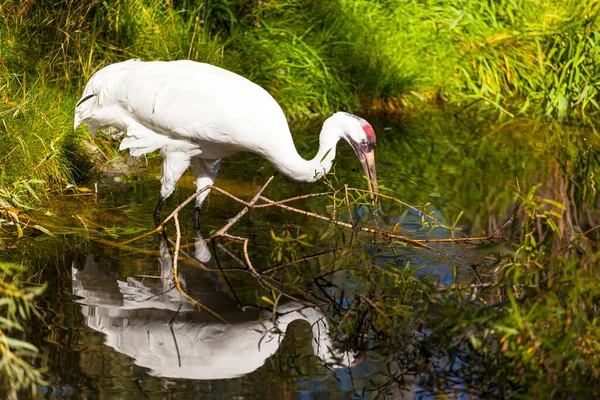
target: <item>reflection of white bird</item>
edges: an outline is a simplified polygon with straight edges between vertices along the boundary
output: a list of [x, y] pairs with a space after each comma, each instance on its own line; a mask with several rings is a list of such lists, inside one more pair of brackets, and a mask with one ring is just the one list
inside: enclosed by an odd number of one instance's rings
[[355, 357], [351, 352], [343, 352], [335, 348], [328, 336], [329, 327], [322, 312], [314, 308], [301, 309], [301, 304], [291, 303], [278, 308], [278, 312], [286, 313], [276, 318], [277, 325], [273, 324], [272, 314], [266, 313], [262, 314], [263, 323], [258, 320], [233, 324], [187, 321], [180, 318], [170, 323], [173, 314], [159, 313], [150, 309], [131, 311], [84, 304], [81, 309], [87, 326], [105, 334], [105, 344], [133, 358], [136, 364], [151, 370], [152, 375], [166, 377], [194, 379], [224, 379], [241, 376], [252, 372], [262, 366], [278, 349], [290, 323], [297, 320], [306, 321], [311, 324], [313, 337], [312, 344], [314, 353], [320, 362], [333, 368], [348, 367], [354, 365]]
[[278, 349], [289, 324], [297, 320], [307, 321], [311, 326], [313, 338], [312, 345], [314, 353], [320, 362], [335, 368], [351, 366], [355, 361], [354, 353], [336, 349], [329, 337], [329, 325], [323, 312], [315, 307], [302, 308], [301, 303], [291, 302], [278, 307], [276, 316], [269, 312], [263, 312], [260, 317], [238, 309], [236, 304], [218, 300], [217, 304], [222, 308], [214, 310], [227, 317], [230, 323], [215, 322], [208, 313], [194, 311], [194, 304], [182, 296], [175, 290], [166, 290], [165, 284], [170, 285], [173, 275], [171, 264], [165, 261], [168, 254], [163, 254], [166, 248], [161, 245], [161, 283], [158, 288], [153, 288], [133, 278], [122, 281], [109, 274], [108, 269], [93, 260], [89, 255], [82, 270], [72, 268], [73, 294], [77, 296], [87, 326], [105, 335], [105, 344], [133, 358], [136, 364], [150, 369], [155, 376], [195, 379], [223, 379], [244, 375], [261, 367]]
[[[136, 157], [159, 149], [163, 160], [160, 197], [154, 214], [155, 222], [159, 223], [160, 210], [165, 199], [171, 195], [178, 180], [191, 163], [198, 189], [214, 183], [222, 158], [243, 151], [253, 152], [267, 159], [282, 173], [292, 179], [305, 182], [315, 182], [331, 169], [337, 142], [343, 138], [352, 146], [364, 169], [371, 189], [371, 182], [376, 185], [376, 173], [374, 156], [375, 134], [370, 124], [359, 117], [339, 111], [325, 121], [320, 136], [320, 147], [316, 156], [311, 160], [305, 160], [297, 152], [283, 111], [270, 94], [254, 83], [236, 74], [211, 65], [188, 61], [160, 62], [143, 62], [139, 60], [130, 60], [105, 67], [93, 75], [75, 109], [75, 129], [84, 122], [92, 132], [111, 126], [127, 133], [119, 148], [128, 150]], [[194, 221], [197, 228], [201, 204], [208, 194], [207, 190], [196, 198]]]

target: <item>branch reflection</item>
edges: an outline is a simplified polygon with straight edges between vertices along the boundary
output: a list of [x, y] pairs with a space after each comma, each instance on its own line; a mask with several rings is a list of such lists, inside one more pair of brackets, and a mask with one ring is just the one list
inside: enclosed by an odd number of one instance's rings
[[[87, 326], [105, 335], [105, 344], [133, 358], [136, 364], [149, 369], [153, 376], [195, 379], [224, 379], [242, 376], [258, 369], [278, 350], [288, 327], [294, 321], [301, 320], [309, 323], [312, 331], [312, 348], [319, 362], [333, 368], [351, 367], [355, 361], [354, 353], [336, 348], [329, 336], [329, 324], [321, 309], [292, 302], [278, 305], [275, 312], [242, 311], [234, 300], [222, 289], [215, 274], [197, 270], [185, 271], [194, 277], [192, 286], [181, 271], [178, 277], [182, 285], [192, 296], [228, 321], [223, 323], [205, 311], [198, 311], [194, 303], [184, 297], [174, 286], [172, 262], [166, 238], [161, 235], [159, 246], [160, 279], [133, 277], [121, 278], [91, 254], [87, 256], [83, 268], [72, 267], [73, 292], [79, 304]], [[194, 248], [195, 258], [204, 263], [211, 262], [211, 254], [202, 236], [198, 234]]]

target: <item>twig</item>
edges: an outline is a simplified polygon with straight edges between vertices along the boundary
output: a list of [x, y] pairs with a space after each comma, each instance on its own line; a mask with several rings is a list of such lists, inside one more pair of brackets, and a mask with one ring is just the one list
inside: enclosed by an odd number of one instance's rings
[[301, 303], [306, 305], [305, 301], [288, 294], [282, 291], [270, 283], [260, 274], [256, 270], [253, 266], [250, 259], [248, 251], [248, 247], [249, 239], [241, 237], [230, 235], [225, 233], [219, 236], [243, 242], [243, 250], [245, 262], [241, 261], [236, 257], [234, 258], [246, 265], [249, 272], [261, 285], [264, 289], [276, 291], [277, 293], [290, 299]]
[[177, 354], [178, 362], [180, 368], [181, 366], [181, 358], [179, 348], [176, 337], [173, 327], [173, 323], [176, 318], [178, 315], [182, 305], [180, 302], [178, 309], [177, 309], [169, 323], [169, 325], [172, 335], [176, 350]]
[[496, 237], [492, 235], [489, 235], [484, 237], [475, 237], [453, 238], [429, 239], [415, 239], [415, 241], [422, 243], [438, 243], [442, 244], [453, 243], [465, 243], [465, 244], [473, 242], [490, 241], [495, 239]]
[[[345, 195], [345, 200], [347, 204], [347, 206], [350, 222], [351, 222], [353, 226], [353, 230], [357, 227], [360, 220], [360, 217], [358, 217], [355, 222], [351, 209], [351, 206], [349, 198], [348, 187], [347, 183], [344, 185]], [[349, 249], [352, 251], [354, 247], [355, 236], [353, 233], [350, 238]]]
[[[367, 227], [358, 226], [358, 221], [354, 222], [350, 204], [349, 189], [365, 194], [365, 190], [350, 188], [344, 184], [344, 200], [347, 204], [348, 212], [351, 223], [340, 221], [336, 219], [290, 206], [285, 204], [296, 200], [326, 196], [336, 196], [342, 189], [327, 192], [303, 195], [277, 201], [272, 200], [262, 195], [265, 190], [274, 178], [272, 175], [249, 202], [240, 199], [219, 188], [210, 185], [202, 188], [189, 197], [183, 202], [154, 230], [122, 243], [126, 244], [148, 235], [162, 230], [166, 223], [173, 218], [177, 236], [175, 244], [173, 265], [174, 273], [174, 279], [177, 289], [189, 300], [201, 308], [205, 309], [218, 318], [225, 322], [221, 317], [186, 294], [181, 287], [178, 277], [177, 266], [181, 244], [181, 236], [178, 215], [182, 208], [203, 192], [212, 189], [231, 198], [245, 207], [223, 227], [207, 240], [217, 246], [215, 239], [227, 239], [242, 242], [243, 248], [244, 260], [240, 259], [222, 244], [217, 245], [222, 249], [232, 257], [245, 268], [240, 270], [250, 273], [265, 289], [274, 291], [295, 301], [304, 302], [299, 299], [283, 292], [268, 281], [265, 275], [284, 267], [326, 254], [331, 253], [331, 250], [304, 257], [291, 263], [275, 265], [259, 273], [254, 267], [250, 258], [248, 250], [249, 238], [234, 236], [227, 233], [230, 228], [234, 225], [252, 208], [277, 207], [317, 219], [358, 232], [364, 232], [374, 234], [386, 239], [398, 240], [408, 245], [429, 250], [455, 258], [462, 258], [431, 246], [424, 243], [454, 243], [491, 240], [499, 234], [512, 220], [514, 216], [495, 232], [487, 237], [442, 239], [411, 239], [404, 236]], [[390, 199], [406, 206], [416, 211], [442, 226], [438, 221], [412, 206], [390, 196], [379, 195], [383, 198]], [[227, 282], [241, 307], [245, 308], [235, 294], [229, 282]], [[219, 271], [224, 275], [224, 270], [218, 262]], [[260, 199], [265, 204], [256, 204]], [[183, 252], [190, 259], [194, 259]]]
[[262, 274], [268, 274], [277, 270], [283, 268], [303, 262], [311, 259], [320, 257], [320, 256], [333, 253], [336, 250], [328, 250], [310, 255], [305, 256], [291, 262], [285, 263], [280, 263], [259, 272]]
[[354, 220], [351, 209], [348, 192], [348, 186], [346, 183], [344, 186], [345, 195], [345, 199], [347, 206], [348, 215], [351, 223], [353, 226], [355, 225]]
[[[471, 237], [457, 238], [435, 239], [415, 239], [416, 242], [427, 243], [466, 243], [478, 241], [490, 241], [498, 238], [503, 230], [514, 220], [515, 214], [514, 212], [510, 219], [506, 221], [503, 225], [494, 232], [484, 237]], [[441, 227], [447, 227], [438, 221], [433, 217], [425, 213], [419, 209], [394, 197], [379, 193], [377, 196], [388, 199], [403, 205], [408, 208], [429, 219], [437, 224]], [[374, 194], [374, 192], [362, 189], [354, 188], [349, 188], [346, 190], [351, 190], [365, 193]]]
[[201, 194], [208, 190], [212, 190], [213, 189], [218, 192], [223, 194], [244, 205], [248, 205], [248, 203], [241, 199], [240, 199], [224, 190], [212, 185], [208, 185], [197, 191], [189, 197], [183, 202], [166, 218], [163, 221], [159, 226], [162, 227], [171, 219], [178, 214], [180, 210], [188, 204], [194, 199]]
[[[317, 286], [317, 287], [325, 297], [327, 299], [325, 300], [324, 300], [320, 298], [315, 294], [311, 292], [309, 292], [310, 295], [320, 301], [327, 301], [328, 302], [335, 307], [338, 311], [342, 309], [342, 305], [335, 299], [335, 295], [334, 293], [333, 297], [328, 293], [318, 281], [321, 279], [326, 280], [322, 278], [314, 278], [310, 280]], [[325, 282], [329, 283], [328, 281]]]
[[564, 250], [576, 241], [582, 237], [586, 237], [586, 235], [598, 229], [600, 229], [600, 225], [596, 225], [596, 226], [584, 232], [579, 236], [571, 240], [566, 244], [559, 249], [554, 252], [552, 256], [556, 256], [556, 255]]
[[219, 248], [240, 265], [244, 268], [242, 269], [247, 272], [249, 270], [247, 270], [245, 262], [236, 255], [224, 245], [219, 243], [218, 246]]
[[233, 294], [235, 299], [237, 302], [239, 307], [244, 311], [246, 310], [246, 306], [244, 306], [241, 300], [238, 296], [236, 291], [234, 289], [226, 275], [221, 265], [216, 249], [216, 242], [212, 240], [211, 244], [212, 244], [215, 260], [217, 266], [228, 287]]
[[261, 195], [260, 199], [275, 206], [307, 216], [312, 217], [326, 221], [336, 225], [341, 226], [362, 232], [366, 232], [376, 234], [385, 237], [398, 240], [410, 245], [434, 251], [444, 253], [440, 250], [427, 245], [418, 240], [411, 239], [407, 237], [391, 233], [384, 232], [371, 228], [357, 226], [330, 218], [319, 214], [295, 208], [284, 204], [279, 204]]
[[375, 304], [369, 299], [363, 296], [360, 296], [358, 297], [366, 302], [382, 316], [390, 326], [394, 326], [392, 322], [386, 314]]
[[[341, 189], [336, 191], [317, 193], [302, 195], [282, 200], [274, 202], [276, 204], [282, 204], [303, 199], [313, 198], [326, 196], [330, 196], [335, 195], [341, 191]], [[253, 206], [256, 208], [272, 207], [274, 204], [258, 204]]]
[[181, 367], [181, 358], [179, 348], [174, 330], [172, 325], [169, 325], [169, 326], [172, 336], [176, 350], [177, 357], [178, 361], [178, 366]]
[[218, 314], [200, 303], [187, 294], [182, 288], [179, 281], [178, 274], [178, 263], [177, 265], [180, 243], [181, 235], [179, 223], [177, 216], [177, 214], [173, 214], [173, 217], [176, 229], [176, 242], [174, 251], [173, 262], [173, 267], [174, 281], [177, 288], [180, 293], [189, 300], [200, 308], [205, 310], [215, 317], [222, 321], [223, 323], [228, 324], [226, 320]]
[[513, 222], [520, 208], [521, 207], [517, 205], [516, 209], [513, 212], [510, 218], [499, 228], [496, 231], [489, 235], [491, 237], [497, 237], [499, 238], [501, 233], [504, 231], [507, 226]]
[[462, 238], [440, 239], [424, 239], [423, 242], [434, 243], [445, 243], [449, 242], [466, 243], [478, 241], [489, 241], [499, 239], [501, 234], [506, 228], [510, 224], [513, 222], [518, 211], [518, 207], [513, 213], [511, 217], [500, 227], [492, 233], [484, 237], [468, 237]]
[[[215, 271], [215, 268], [212, 268], [200, 261], [183, 250], [183, 246], [180, 246], [179, 251], [180, 254], [184, 256], [188, 263], [194, 266], [196, 266], [200, 269], [207, 272], [211, 272]], [[174, 243], [170, 240], [169, 239], [169, 243], [173, 244]]]
[[177, 317], [178, 316], [181, 309], [182, 303], [181, 305], [180, 303], [178, 308], [171, 319], [168, 324], [171, 325], [172, 325], [174, 321]]
[[[333, 199], [332, 206], [333, 208], [331, 213], [332, 219], [337, 219], [337, 204], [335, 196]], [[335, 192], [335, 188], [333, 186], [331, 182], [328, 178], [327, 175], [325, 175], [323, 180], [326, 185], [329, 186], [330, 189]]]
[[362, 192], [367, 194], [376, 195], [377, 197], [381, 197], [398, 203], [406, 207], [411, 209], [419, 214], [424, 216], [434, 222], [440, 226], [446, 226], [435, 219], [435, 218], [425, 213], [421, 210], [394, 197], [379, 193], [375, 193], [375, 192], [363, 189], [353, 188], [347, 188], [350, 190], [358, 192]]
[[210, 238], [220, 236], [221, 236], [227, 232], [229, 228], [230, 228], [244, 215], [250, 210], [259, 199], [262, 193], [270, 183], [274, 179], [275, 175], [272, 175], [256, 194], [249, 203], [245, 203], [246, 207], [243, 209], [222, 228], [217, 232]]
[[250, 204], [222, 189], [212, 185], [208, 185], [197, 191], [189, 197], [183, 202], [153, 230], [126, 241], [122, 244], [127, 244], [140, 239], [151, 234], [161, 232], [168, 221], [174, 218], [181, 210], [183, 208], [198, 196], [208, 190], [214, 190], [231, 198], [237, 202], [238, 202], [247, 206]]

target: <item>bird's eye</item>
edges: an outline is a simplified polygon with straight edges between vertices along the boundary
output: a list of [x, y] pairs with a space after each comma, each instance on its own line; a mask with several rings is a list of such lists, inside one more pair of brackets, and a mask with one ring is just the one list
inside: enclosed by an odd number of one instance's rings
[[367, 145], [368, 143], [367, 139], [363, 139], [362, 142], [363, 145]]

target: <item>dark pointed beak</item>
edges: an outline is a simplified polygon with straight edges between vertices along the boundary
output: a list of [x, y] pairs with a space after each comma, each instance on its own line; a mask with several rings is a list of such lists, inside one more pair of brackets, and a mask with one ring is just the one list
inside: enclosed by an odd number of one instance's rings
[[374, 150], [372, 150], [361, 154], [364, 156], [360, 158], [361, 165], [362, 164], [365, 176], [366, 176], [370, 199], [375, 205], [377, 202], [378, 187], [377, 180], [376, 171]]

